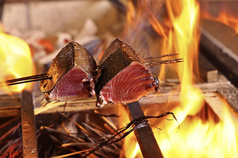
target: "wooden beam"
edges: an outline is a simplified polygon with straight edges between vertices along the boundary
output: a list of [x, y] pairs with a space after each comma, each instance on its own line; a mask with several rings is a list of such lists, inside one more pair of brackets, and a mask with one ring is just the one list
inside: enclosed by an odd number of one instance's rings
[[[41, 105], [46, 104], [45, 106], [39, 107], [35, 109], [35, 115], [42, 114], [59, 112], [66, 111], [64, 112], [80, 111], [96, 109], [98, 109], [95, 104], [96, 104], [96, 99], [94, 98], [90, 98], [88, 99], [79, 100], [75, 101], [71, 101], [67, 102], [67, 105], [65, 109], [64, 105], [65, 107], [65, 102], [51, 102], [43, 101]], [[201, 89], [204, 93], [204, 97], [206, 98], [211, 93], [217, 93], [224, 97], [233, 108], [237, 111], [238, 111], [238, 90], [228, 81], [223, 82], [209, 83], [194, 85], [197, 87]], [[174, 102], [179, 102], [179, 87], [172, 87], [168, 88], [165, 88], [163, 91], [166, 93], [152, 94], [151, 94], [146, 97], [141, 98], [139, 101], [140, 105], [144, 106], [145, 105], [150, 105], [151, 103], [164, 104], [168, 103], [169, 99]], [[20, 103], [19, 98], [13, 99], [14, 98], [8, 96], [2, 97], [0, 95], [0, 117], [2, 117], [15, 116], [20, 114]], [[121, 106], [119, 105], [115, 105], [111, 104], [113, 105], [107, 105], [102, 108], [109, 108], [112, 106]], [[176, 89], [178, 89], [178, 91], [177, 92], [169, 93], [171, 91]]]

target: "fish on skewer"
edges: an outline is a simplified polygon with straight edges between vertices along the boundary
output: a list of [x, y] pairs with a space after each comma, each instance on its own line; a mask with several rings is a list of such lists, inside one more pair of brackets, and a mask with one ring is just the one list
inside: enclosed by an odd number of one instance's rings
[[148, 66], [154, 65], [174, 63], [183, 61], [180, 59], [173, 59], [155, 62], [147, 63], [145, 59], [137, 53], [134, 49], [124, 42], [116, 38], [106, 50], [100, 62], [100, 65], [98, 69], [98, 76], [96, 80], [96, 86], [95, 86], [97, 101], [95, 105], [101, 107], [109, 103], [124, 103], [124, 104], [133, 102], [138, 101], [141, 97], [145, 96], [154, 91], [158, 93], [159, 87], [159, 80], [156, 76], [155, 77]]
[[97, 66], [95, 61], [93, 57], [84, 47], [79, 44], [75, 42], [71, 42], [66, 46], [64, 47], [54, 59], [46, 75], [51, 79], [41, 81], [40, 87], [41, 91], [45, 93], [46, 100], [51, 101], [67, 101], [76, 100], [89, 97], [95, 95], [94, 86], [95, 88], [94, 78]]
[[179, 54], [169, 54], [158, 57], [148, 58], [144, 58], [137, 53], [134, 49], [124, 42], [118, 39], [116, 39], [106, 50], [100, 62], [100, 65], [97, 67], [96, 63], [92, 56], [87, 51], [84, 47], [75, 42], [71, 42], [61, 50], [52, 63], [47, 73], [45, 74], [30, 76], [12, 80], [4, 81], [0, 86], [11, 85], [35, 81], [42, 80], [40, 86], [41, 91], [45, 93], [46, 100], [51, 101], [68, 101], [81, 99], [90, 97], [95, 95], [96, 91], [97, 102], [96, 105], [100, 107], [109, 103], [130, 103], [136, 101], [154, 91], [158, 92], [160, 83], [158, 78], [150, 71], [149, 66], [182, 62], [184, 59], [179, 58], [157, 61], [153, 61], [147, 62], [147, 60], [178, 55]]

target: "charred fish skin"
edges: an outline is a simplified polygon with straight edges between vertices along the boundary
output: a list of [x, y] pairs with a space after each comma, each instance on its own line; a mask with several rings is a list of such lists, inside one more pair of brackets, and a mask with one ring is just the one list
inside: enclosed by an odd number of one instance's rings
[[146, 61], [132, 48], [128, 45], [122, 41], [116, 38], [106, 50], [103, 55], [100, 61], [100, 65], [98, 71], [99, 77], [98, 77], [96, 82], [97, 82], [96, 86], [97, 86], [96, 90], [96, 94], [98, 94], [102, 87], [119, 72], [129, 65], [132, 61], [137, 61], [141, 63], [145, 63]]
[[143, 63], [143, 64], [147, 62], [145, 60], [144, 58], [140, 56], [140, 54], [136, 52], [133, 48], [124, 42], [117, 38], [117, 39], [114, 40], [106, 50], [102, 57], [100, 61], [100, 65], [104, 65], [103, 64], [107, 58], [113, 54], [119, 49], [124, 52], [124, 54], [129, 57], [131, 61], [137, 61]]
[[[52, 78], [49, 80], [43, 80], [40, 85], [41, 91], [45, 93], [45, 98], [49, 101], [64, 101], [75, 100], [89, 97], [95, 94], [95, 86], [94, 81], [95, 73], [97, 66], [95, 61], [92, 55], [82, 46], [76, 42], [71, 42], [63, 48], [54, 59], [47, 73], [47, 76]], [[66, 91], [62, 92], [61, 88]]]
[[96, 91], [97, 101], [96, 106], [101, 107], [110, 102], [115, 103], [128, 103], [139, 100], [141, 97], [146, 96], [149, 92], [153, 91], [157, 91], [159, 86], [159, 82], [158, 78], [154, 78], [150, 70], [146, 65], [145, 59], [138, 54], [134, 49], [124, 42], [118, 39], [116, 39], [107, 49], [104, 54], [101, 60], [99, 68], [99, 72], [100, 76], [96, 79]]

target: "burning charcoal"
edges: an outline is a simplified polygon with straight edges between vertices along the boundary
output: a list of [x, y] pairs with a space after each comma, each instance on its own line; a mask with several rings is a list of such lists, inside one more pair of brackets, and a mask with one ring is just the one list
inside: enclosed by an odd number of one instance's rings
[[94, 87], [94, 75], [96, 68], [96, 63], [92, 56], [88, 53], [86, 49], [77, 43], [75, 42], [70, 42], [67, 46], [62, 49], [53, 61], [47, 73], [47, 76], [52, 78], [49, 80], [43, 80], [40, 85], [41, 91], [45, 93], [45, 97], [49, 102], [54, 100], [59, 101], [67, 101], [80, 99], [89, 97], [95, 94]]
[[111, 102], [116, 103], [128, 103], [133, 102], [138, 100], [142, 97], [153, 91], [158, 91], [159, 83], [159, 78], [153, 77], [152, 73], [147, 64], [144, 58], [139, 55], [135, 50], [121, 40], [117, 39], [107, 48], [102, 58], [100, 63], [99, 74], [100, 75], [97, 80], [96, 87], [97, 102], [97, 106], [105, 106], [103, 105]]

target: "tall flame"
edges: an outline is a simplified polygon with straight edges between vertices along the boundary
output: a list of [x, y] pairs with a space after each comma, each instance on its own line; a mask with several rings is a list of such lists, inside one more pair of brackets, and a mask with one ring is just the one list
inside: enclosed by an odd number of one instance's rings
[[[1, 72], [0, 77], [0, 81], [28, 76], [33, 75], [34, 73], [34, 68], [30, 50], [28, 45], [21, 39], [17, 37], [7, 34], [2, 31], [1, 33], [0, 31], [0, 64], [1, 62], [0, 69]], [[2, 89], [8, 93], [15, 92], [19, 92], [23, 90], [25, 88], [30, 88], [30, 84], [21, 84], [12, 86], [6, 87]]]
[[[203, 93], [200, 89], [193, 86], [196, 82], [195, 79], [195, 75], [199, 75], [198, 70], [198, 44], [200, 36], [199, 30], [200, 10], [199, 3], [195, 0], [182, 0], [178, 1], [170, 0], [165, 0], [166, 8], [168, 17], [163, 20], [155, 21], [157, 16], [153, 14], [157, 11], [147, 9], [155, 9], [154, 5], [159, 4], [163, 1], [157, 0], [151, 5], [152, 1], [143, 0], [137, 2], [143, 4], [139, 9], [141, 9], [139, 17], [135, 18], [135, 9], [131, 3], [130, 4], [129, 15], [127, 15], [132, 28], [139, 26], [139, 28], [144, 16], [159, 36], [163, 37], [163, 41], [157, 44], [161, 47], [161, 51], [165, 54], [174, 53], [179, 53], [179, 56], [184, 59], [184, 62], [172, 67], [177, 68], [177, 73], [181, 83], [180, 100], [179, 106], [175, 106], [172, 110], [174, 112], [180, 126], [178, 130], [178, 125], [174, 122], [169, 124], [167, 120], [150, 122], [153, 125], [162, 129], [162, 132], [156, 128], [153, 129], [155, 135], [165, 157], [230, 157], [237, 157], [237, 153], [236, 138], [234, 126], [230, 117], [230, 112], [226, 108], [227, 106], [224, 102], [224, 111], [225, 119], [218, 121], [215, 120], [216, 115], [211, 109], [205, 110], [209, 118], [204, 120], [204, 118], [198, 114], [202, 112], [207, 108], [207, 106], [204, 101]], [[138, 152], [136, 147], [137, 145], [133, 138], [129, 138], [130, 144], [134, 141], [133, 146], [136, 148], [127, 158]], [[154, 109], [152, 110], [148, 110], [150, 115], [158, 115], [159, 110]], [[131, 36], [132, 40], [136, 41], [140, 38], [133, 39], [133, 37], [139, 36], [129, 32], [129, 36]], [[165, 66], [161, 66], [161, 75], [166, 72]], [[125, 144], [127, 150], [129, 145]], [[141, 157], [141, 154], [137, 155], [137, 157]], [[167, 103], [171, 105], [175, 103]], [[141, 14], [144, 12], [145, 15]]]
[[[175, 8], [172, 0], [167, 0], [166, 3], [169, 16], [174, 27], [174, 30], [172, 30], [173, 45], [175, 48], [176, 52], [179, 52], [180, 57], [184, 59], [184, 63], [178, 65], [178, 70], [177, 70], [181, 83], [181, 89], [180, 98], [181, 106], [184, 112], [182, 112], [183, 116], [181, 115], [177, 116], [179, 121], [182, 122], [184, 118], [188, 115], [195, 114], [200, 110], [203, 105], [202, 93], [199, 89], [192, 86], [194, 83], [194, 71], [198, 72], [198, 48], [199, 34], [198, 30], [199, 22], [199, 7], [198, 3], [194, 0], [181, 0], [178, 6], [182, 6], [179, 8]], [[176, 16], [175, 12], [173, 10], [176, 10], [177, 14]], [[171, 48], [167, 48], [167, 50], [171, 50]]]
[[[181, 154], [185, 157], [214, 157], [212, 153], [218, 153], [215, 157], [226, 157], [231, 154], [235, 157], [237, 156], [236, 149], [236, 144], [232, 143], [232, 153], [230, 149], [223, 146], [218, 143], [225, 144], [230, 144], [230, 141], [224, 141], [227, 135], [232, 135], [232, 140], [237, 140], [234, 131], [234, 126], [231, 118], [222, 121], [218, 123], [213, 121], [210, 119], [204, 122], [201, 117], [196, 116], [204, 106], [203, 95], [200, 89], [193, 87], [195, 74], [198, 74], [198, 50], [199, 34], [198, 30], [199, 24], [199, 4], [194, 0], [181, 0], [180, 4], [174, 5], [172, 0], [167, 0], [166, 4], [169, 16], [174, 28], [172, 35], [173, 40], [173, 45], [175, 49], [185, 61], [183, 64], [179, 64], [178, 69], [178, 73], [181, 83], [180, 102], [180, 106], [173, 110], [177, 118], [179, 123], [181, 123], [181, 127], [177, 134], [175, 134], [175, 125], [171, 125], [168, 130], [172, 146], [168, 144], [162, 147], [166, 152], [164, 154], [169, 157], [173, 157]], [[187, 143], [181, 145], [187, 148], [186, 150], [176, 150], [172, 147], [180, 144], [185, 141]], [[229, 117], [229, 111], [225, 109], [227, 118]], [[215, 114], [209, 113], [209, 117], [214, 117]], [[188, 116], [194, 116], [190, 120]], [[167, 48], [167, 50], [171, 50], [171, 48]], [[227, 129], [231, 129], [230, 133]], [[165, 143], [160, 141], [161, 144]]]

